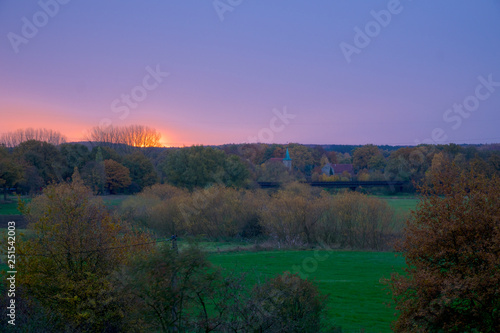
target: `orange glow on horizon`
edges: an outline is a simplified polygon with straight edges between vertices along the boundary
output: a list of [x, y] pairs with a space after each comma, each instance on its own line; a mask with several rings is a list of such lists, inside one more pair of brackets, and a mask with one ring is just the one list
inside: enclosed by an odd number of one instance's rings
[[[87, 134], [92, 127], [100, 125], [93, 118], [71, 113], [68, 110], [61, 107], [47, 106], [42, 103], [38, 106], [27, 104], [16, 104], [10, 105], [5, 105], [2, 109], [0, 125], [0, 134], [11, 132], [21, 129], [32, 128], [36, 129], [43, 128], [60, 132], [66, 138], [68, 142], [83, 142], [87, 141]], [[162, 134], [160, 141], [161, 147], [189, 147], [193, 145], [217, 145], [228, 143], [222, 137], [222, 133], [209, 130], [202, 130], [188, 126], [181, 128], [175, 128], [163, 126], [158, 126], [158, 122], [150, 121], [151, 122], [141, 124], [155, 129]], [[123, 122], [123, 124], [117, 124], [117, 126], [127, 126], [132, 124]]]

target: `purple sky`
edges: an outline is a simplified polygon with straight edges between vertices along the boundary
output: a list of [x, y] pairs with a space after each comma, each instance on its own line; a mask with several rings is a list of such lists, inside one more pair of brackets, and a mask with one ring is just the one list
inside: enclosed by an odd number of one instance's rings
[[477, 143], [500, 142], [500, 1], [421, 0], [381, 1], [287, 0], [265, 1], [236, 0], [104, 1], [51, 0], [31, 1], [2, 0], [0, 7], [0, 133], [26, 127], [44, 127], [59, 130], [71, 140], [81, 140], [86, 130], [94, 126], [141, 124], [157, 128], [162, 132], [164, 145], [219, 144], [255, 141], [285, 143], [377, 144], [410, 145], [433, 140], [438, 143]]

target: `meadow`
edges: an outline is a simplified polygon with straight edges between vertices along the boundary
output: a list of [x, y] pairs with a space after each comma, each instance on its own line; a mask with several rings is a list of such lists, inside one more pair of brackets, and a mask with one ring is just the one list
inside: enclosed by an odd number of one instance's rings
[[18, 204], [17, 197], [15, 196], [8, 196], [6, 201], [0, 201], [0, 215], [19, 215], [21, 214], [18, 209]]
[[[221, 267], [225, 270], [245, 274], [247, 283], [251, 285], [287, 271], [298, 272], [316, 283], [322, 293], [328, 295], [326, 318], [329, 327], [341, 327], [343, 332], [390, 332], [391, 321], [394, 320], [394, 309], [388, 305], [392, 299], [381, 280], [389, 277], [394, 270], [400, 270], [404, 265], [404, 259], [390, 252], [342, 251], [282, 250], [256, 251], [255, 244], [243, 242], [201, 242], [201, 246], [210, 253], [209, 259], [213, 264]], [[410, 210], [415, 209], [418, 199], [411, 197], [378, 196], [386, 201], [395, 213], [395, 222], [401, 228]], [[103, 201], [108, 208], [117, 209], [128, 196], [104, 196]], [[10, 202], [0, 204], [0, 213], [5, 215], [20, 214], [17, 210], [17, 199]], [[0, 259], [0, 270], [7, 268]], [[182, 241], [178, 244], [181, 249], [184, 245]], [[18, 235], [26, 230], [18, 229]], [[23, 237], [32, 237], [29, 232]], [[0, 238], [5, 233], [1, 229]]]
[[418, 197], [407, 195], [400, 195], [396, 196], [375, 196], [375, 197], [384, 201], [393, 209], [394, 215], [393, 223], [394, 231], [398, 232], [402, 232], [406, 221], [410, 215], [411, 211], [416, 209], [417, 205], [419, 201]]
[[264, 252], [237, 252], [212, 254], [209, 258], [212, 263], [232, 272], [245, 273], [249, 284], [263, 282], [268, 278], [286, 271], [299, 272], [315, 282], [321, 292], [328, 295], [326, 320], [330, 326], [341, 327], [344, 332], [391, 332], [390, 324], [394, 317], [394, 309], [388, 306], [391, 298], [380, 279], [389, 278], [392, 271], [401, 269], [404, 265], [404, 259], [391, 252], [326, 251], [266, 251]]

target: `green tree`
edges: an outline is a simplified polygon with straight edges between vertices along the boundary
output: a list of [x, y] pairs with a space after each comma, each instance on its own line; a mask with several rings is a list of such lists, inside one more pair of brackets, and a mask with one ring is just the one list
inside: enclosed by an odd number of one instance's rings
[[500, 332], [500, 296], [498, 287], [500, 282], [500, 179], [496, 176], [489, 178], [474, 170], [466, 171], [447, 165], [439, 172], [434, 173], [430, 184], [420, 187], [423, 198], [407, 224], [403, 239], [397, 250], [402, 251], [408, 266], [402, 274], [394, 273], [389, 282], [399, 315], [394, 325], [395, 332]]
[[18, 165], [13, 159], [13, 158], [8, 152], [6, 148], [0, 145], [0, 188], [4, 188], [4, 200], [7, 200], [7, 193], [8, 189], [16, 184], [16, 182], [20, 180], [21, 176], [21, 169]]
[[157, 175], [155, 169], [151, 160], [146, 157], [142, 152], [137, 151], [133, 153], [125, 156], [123, 164], [130, 170], [130, 176], [133, 183], [137, 185], [139, 191], [148, 186], [154, 185], [157, 181]]
[[144, 320], [146, 331], [177, 332], [207, 332], [216, 331], [225, 322], [228, 310], [234, 299], [229, 291], [231, 281], [223, 279], [219, 271], [214, 269], [203, 252], [197, 246], [191, 246], [178, 253], [167, 244], [165, 244], [146, 259], [137, 260], [116, 277], [123, 293], [132, 293], [137, 303], [136, 311], [133, 315], [140, 320]]
[[242, 162], [241, 158], [235, 155], [227, 156], [224, 163], [224, 175], [223, 180], [225, 185], [228, 186], [241, 187], [245, 185], [250, 175], [248, 167]]
[[63, 179], [69, 178], [72, 174], [74, 170], [74, 167], [77, 167], [80, 171], [84, 166], [91, 158], [90, 153], [87, 147], [81, 144], [72, 144], [66, 143], [60, 145], [59, 148], [62, 156], [65, 161], [65, 167], [63, 173]]
[[65, 162], [59, 150], [53, 145], [49, 143], [32, 140], [21, 142], [14, 150], [13, 154], [16, 159], [21, 161], [25, 167], [30, 166], [36, 167], [38, 170], [40, 175], [46, 184], [53, 182], [61, 182]]
[[162, 165], [166, 179], [171, 184], [192, 189], [196, 187], [203, 187], [215, 183], [238, 186], [245, 183], [249, 173], [245, 166], [238, 157], [234, 156], [228, 157], [223, 151], [211, 147], [197, 146], [179, 149], [167, 155]]
[[94, 147], [91, 152], [91, 159], [96, 160], [97, 162], [109, 159], [113, 160], [121, 164], [123, 160], [120, 154], [114, 149], [110, 147], [103, 146], [103, 147], [99, 146], [98, 147]]
[[82, 178], [87, 186], [92, 189], [94, 194], [102, 194], [104, 191], [106, 180], [106, 174], [104, 164], [101, 159], [101, 162], [93, 161], [88, 161], [82, 169]]

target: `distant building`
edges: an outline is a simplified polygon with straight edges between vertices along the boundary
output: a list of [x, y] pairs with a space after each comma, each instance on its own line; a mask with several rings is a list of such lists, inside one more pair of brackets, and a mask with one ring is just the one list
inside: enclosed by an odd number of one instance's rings
[[323, 174], [328, 175], [326, 176], [338, 175], [342, 175], [342, 173], [347, 172], [351, 175], [351, 178], [354, 174], [353, 164], [338, 164], [326, 163], [321, 170]]
[[292, 161], [289, 154], [288, 147], [286, 151], [286, 156], [283, 160], [283, 163], [290, 171], [292, 167]]
[[270, 162], [276, 162], [283, 163], [290, 171], [292, 167], [292, 160], [290, 157], [289, 152], [287, 147], [285, 158], [271, 158], [267, 161]]

